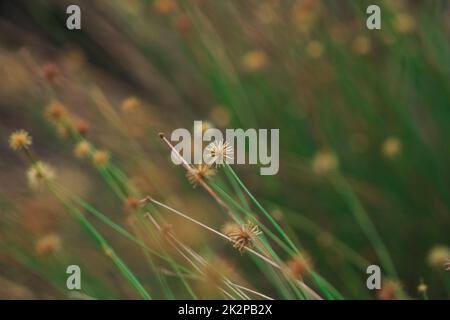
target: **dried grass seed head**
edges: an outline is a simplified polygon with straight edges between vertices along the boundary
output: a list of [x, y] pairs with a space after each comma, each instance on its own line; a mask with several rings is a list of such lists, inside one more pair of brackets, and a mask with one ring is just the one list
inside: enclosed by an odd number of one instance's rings
[[32, 139], [28, 132], [24, 130], [19, 130], [12, 133], [9, 138], [9, 145], [12, 150], [14, 150], [27, 149], [32, 143]]
[[154, 3], [155, 9], [158, 14], [163, 15], [169, 15], [175, 12], [178, 8], [177, 2], [174, 0], [156, 0]]
[[258, 226], [250, 221], [247, 221], [246, 224], [239, 226], [233, 230], [231, 230], [226, 234], [234, 244], [233, 247], [237, 249], [242, 253], [246, 247], [252, 247], [255, 241], [260, 234], [262, 234]]
[[39, 190], [47, 183], [55, 179], [55, 172], [53, 168], [49, 165], [41, 161], [38, 161], [32, 165], [27, 171], [27, 178], [29, 187], [34, 190]]
[[130, 112], [135, 110], [139, 108], [141, 105], [141, 103], [139, 99], [135, 97], [128, 97], [123, 101], [121, 105], [122, 111], [126, 112]]
[[405, 13], [399, 13], [395, 18], [394, 22], [394, 26], [395, 30], [401, 34], [408, 34], [413, 32], [416, 28], [416, 20], [412, 15]]
[[45, 110], [45, 114], [47, 118], [50, 122], [57, 123], [61, 122], [62, 120], [66, 118], [68, 114], [67, 109], [62, 103], [58, 102], [52, 102], [47, 106]]
[[223, 165], [233, 158], [234, 151], [231, 145], [227, 142], [223, 140], [218, 140], [220, 141], [215, 141], [209, 144], [205, 149], [206, 153], [205, 162], [209, 165], [215, 164], [217, 166]]
[[372, 45], [371, 42], [370, 38], [366, 37], [367, 36], [360, 35], [355, 38], [352, 45], [352, 49], [356, 55], [366, 55], [370, 53]]
[[427, 263], [432, 267], [437, 268], [441, 268], [445, 266], [450, 260], [450, 248], [444, 245], [437, 245], [430, 250], [428, 255], [427, 258]]
[[90, 155], [91, 151], [91, 144], [86, 141], [82, 141], [78, 143], [77, 144], [74, 149], [74, 155], [78, 158], [82, 159], [86, 158]]
[[426, 294], [428, 290], [428, 286], [422, 281], [421, 282], [418, 286], [417, 289], [418, 293], [422, 294]]
[[293, 258], [291, 260], [287, 262], [287, 266], [288, 274], [292, 276], [295, 279], [302, 279], [306, 276], [310, 274], [313, 267], [313, 263], [311, 258], [308, 253], [303, 253], [300, 257], [300, 255]]
[[322, 57], [324, 52], [324, 47], [320, 41], [314, 40], [308, 43], [306, 47], [306, 51], [309, 57], [313, 58], [314, 59], [318, 59]]
[[263, 69], [268, 65], [269, 59], [267, 55], [264, 51], [259, 50], [255, 50], [247, 53], [243, 56], [242, 61], [242, 65], [245, 70], [249, 72], [255, 72]]
[[216, 174], [216, 170], [215, 170], [209, 165], [205, 164], [201, 164], [196, 167], [192, 168], [192, 170], [188, 170], [187, 174], [186, 175], [189, 182], [195, 187], [201, 182], [199, 181], [206, 181], [210, 179]]
[[59, 68], [56, 64], [52, 63], [46, 63], [46, 64], [42, 66], [41, 71], [43, 77], [48, 83], [52, 85], [56, 85], [59, 84], [61, 76], [61, 72]]
[[339, 161], [338, 163], [338, 159], [334, 153], [330, 151], [319, 151], [314, 157], [313, 161], [312, 162], [312, 168], [314, 172], [315, 173], [320, 176], [325, 176], [330, 174], [336, 171], [338, 167]]
[[379, 300], [397, 300], [401, 298], [401, 293], [402, 287], [400, 283], [396, 281], [390, 280], [383, 282], [382, 285], [381, 289], [378, 291], [377, 296]]
[[128, 213], [133, 213], [140, 209], [141, 205], [140, 200], [136, 198], [132, 197], [128, 197], [126, 200], [125, 205], [125, 211]]
[[86, 136], [90, 130], [90, 126], [89, 123], [84, 120], [79, 120], [75, 123], [74, 127], [77, 133], [83, 137], [87, 137]]
[[110, 161], [110, 157], [111, 157], [109, 152], [105, 150], [97, 150], [93, 155], [93, 161], [96, 166], [100, 168], [104, 168], [108, 166]]
[[400, 155], [402, 150], [402, 144], [400, 140], [396, 137], [389, 137], [383, 142], [382, 147], [382, 154], [387, 158], [392, 159]]
[[61, 249], [62, 245], [62, 243], [61, 239], [59, 235], [55, 233], [51, 233], [44, 236], [37, 241], [35, 247], [35, 251], [37, 255], [42, 256], [46, 256], [51, 255], [57, 252]]

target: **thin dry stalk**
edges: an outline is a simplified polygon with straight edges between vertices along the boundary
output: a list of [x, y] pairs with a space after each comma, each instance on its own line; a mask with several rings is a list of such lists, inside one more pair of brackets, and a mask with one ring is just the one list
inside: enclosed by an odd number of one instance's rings
[[274, 299], [257, 291], [251, 289], [240, 285], [232, 282], [230, 280], [230, 283], [236, 287], [237, 287], [245, 291], [247, 291], [265, 299], [270, 300], [274, 300]]
[[[234, 242], [231, 238], [226, 235], [187, 215], [156, 200], [149, 196], [148, 196], [142, 200], [141, 199], [141, 203], [151, 202], [152, 203], [162, 207], [184, 218], [221, 237], [231, 242]], [[245, 245], [244, 249], [271, 265], [285, 274], [285, 268], [284, 268], [274, 261], [249, 247]], [[295, 280], [303, 290], [309, 294], [312, 298], [318, 300], [323, 300], [316, 292], [306, 285], [303, 281]], [[148, 212], [147, 217], [152, 218]]]
[[[187, 260], [201, 275], [205, 275], [203, 270], [189, 257], [178, 247], [180, 247], [183, 249], [203, 266], [207, 265], [207, 261], [202, 257], [185, 245], [174, 236], [171, 232], [167, 232], [168, 239], [167, 240], [178, 252], [181, 256]], [[241, 292], [239, 288], [233, 288], [234, 284], [224, 276], [223, 279], [226, 285], [232, 290], [238, 293], [242, 297], [247, 298], [245, 299], [250, 299], [245, 293]], [[158, 231], [162, 232], [162, 228], [156, 220], [147, 212], [146, 217], [154, 224]], [[235, 300], [235, 298], [231, 295], [224, 289], [219, 286], [217, 286], [220, 291]]]
[[[227, 240], [231, 242], [234, 242], [231, 238], [224, 234], [200, 222], [189, 216], [184, 214], [181, 212], [162, 203], [148, 196], [142, 200], [145, 200], [153, 203], [167, 209], [172, 212], [190, 221]], [[259, 257], [264, 260], [268, 263], [277, 268], [281, 270], [282, 268], [276, 263], [265, 256], [248, 247], [249, 246], [245, 246], [244, 249]]]
[[[235, 283], [228, 279], [227, 277], [223, 276], [223, 280], [227, 286], [234, 286], [233, 290], [238, 290], [240, 295], [242, 295], [249, 299], [250, 299], [245, 293], [240, 290], [243, 290], [252, 293], [258, 296], [270, 300], [274, 299], [270, 297], [257, 291]], [[170, 231], [166, 234], [183, 249], [191, 255], [194, 259], [198, 261], [202, 265], [207, 267], [208, 263], [202, 256], [198, 254], [183, 243], [173, 234]], [[148, 213], [146, 215], [148, 218], [155, 226], [160, 232], [162, 229], [153, 217]], [[176, 248], [179, 253], [192, 264], [195, 265], [195, 263], [189, 258], [180, 250]], [[202, 274], [204, 274], [203, 270], [202, 270], [196, 266], [196, 269]]]

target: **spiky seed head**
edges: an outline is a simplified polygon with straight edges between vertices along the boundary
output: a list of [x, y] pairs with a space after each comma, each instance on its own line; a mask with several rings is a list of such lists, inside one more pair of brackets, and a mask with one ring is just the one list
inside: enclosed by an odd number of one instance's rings
[[78, 143], [77, 144], [74, 149], [74, 155], [78, 158], [82, 159], [86, 158], [90, 155], [91, 151], [91, 144], [86, 141], [82, 141]]
[[93, 156], [93, 161], [96, 166], [100, 168], [104, 168], [108, 165], [110, 161], [110, 157], [111, 157], [109, 152], [105, 150], [98, 150], [97, 152], [96, 150]]
[[38, 161], [32, 165], [27, 171], [27, 178], [29, 187], [34, 190], [39, 190], [47, 183], [55, 179], [55, 172], [53, 168], [49, 165], [41, 161]]
[[206, 147], [205, 152], [206, 153], [205, 162], [209, 165], [215, 164], [217, 166], [223, 165], [233, 158], [233, 149], [229, 143], [223, 140], [218, 140], [220, 141], [215, 141], [211, 143]]
[[239, 226], [235, 229], [229, 231], [227, 235], [233, 243], [233, 247], [237, 249], [242, 253], [246, 247], [252, 247], [255, 241], [260, 234], [262, 234], [258, 226], [251, 222], [252, 221], [247, 221], [247, 223], [243, 225]]
[[195, 187], [201, 182], [199, 181], [206, 181], [212, 178], [216, 173], [216, 171], [209, 165], [205, 164], [201, 164], [196, 167], [195, 167], [191, 170], [188, 171], [186, 175], [189, 182]]
[[32, 143], [32, 139], [28, 132], [24, 130], [19, 130], [12, 133], [9, 138], [9, 145], [12, 150], [14, 150], [27, 149]]

